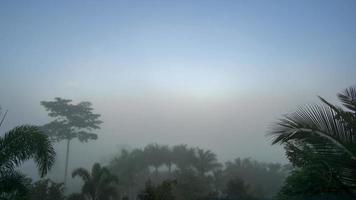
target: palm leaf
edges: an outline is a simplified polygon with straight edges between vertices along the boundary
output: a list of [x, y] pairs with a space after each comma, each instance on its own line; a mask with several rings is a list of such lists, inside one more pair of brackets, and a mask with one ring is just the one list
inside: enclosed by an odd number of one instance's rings
[[11, 171], [27, 160], [33, 158], [39, 170], [41, 177], [44, 176], [53, 165], [55, 160], [55, 152], [50, 141], [47, 136], [43, 134], [36, 126], [23, 125], [15, 128], [6, 133], [3, 138], [0, 138], [0, 171]]
[[90, 181], [91, 177], [90, 178], [90, 173], [88, 172], [89, 171], [83, 168], [79, 168], [75, 169], [72, 173], [72, 176], [73, 178], [77, 176], [78, 176], [85, 182]]
[[17, 171], [6, 171], [5, 173], [3, 170], [0, 176], [0, 199], [3, 200], [20, 200], [27, 199], [28, 195], [28, 193], [31, 189], [31, 179], [26, 177], [25, 175]]
[[[336, 114], [335, 118], [345, 125], [350, 131], [355, 132], [356, 132], [356, 112], [353, 113], [348, 111], [345, 111], [340, 107], [335, 106], [330, 103], [323, 98], [319, 96], [319, 99], [325, 104], [331, 108]], [[349, 140], [355, 140], [354, 135], [355, 134], [350, 134], [349, 137], [350, 137]], [[356, 104], [355, 107], [356, 109]]]
[[343, 103], [344, 106], [354, 112], [356, 112], [356, 86], [352, 87], [350, 87], [344, 90], [343, 93], [339, 93], [338, 96], [339, 100]]
[[[290, 115], [285, 116], [285, 119], [280, 120], [280, 121], [272, 132], [273, 138], [274, 136], [273, 144], [277, 143], [300, 142], [312, 148], [315, 154], [322, 158], [324, 163], [326, 163], [330, 168], [339, 170], [339, 179], [349, 186], [354, 188], [356, 185], [356, 171], [354, 167], [356, 162], [355, 155], [355, 143], [352, 132], [345, 125], [345, 124], [335, 118], [336, 114], [332, 108], [323, 106], [310, 106], [308, 107], [300, 108], [298, 111]], [[320, 159], [312, 161], [320, 163]]]
[[95, 163], [92, 168], [91, 172], [83, 168], [79, 168], [73, 171], [72, 176], [74, 177], [78, 176], [82, 178], [84, 182], [84, 184], [82, 187], [82, 195], [87, 197], [89, 199], [110, 199], [110, 197], [114, 197], [116, 194], [116, 183], [118, 183], [118, 181], [117, 177], [111, 174], [109, 170], [105, 167], [101, 167], [99, 163]]
[[336, 114], [332, 108], [318, 105], [299, 108], [297, 112], [289, 115], [285, 115], [285, 118], [279, 121], [271, 132], [273, 139], [272, 144], [281, 143], [285, 143], [289, 141], [300, 141], [305, 143], [309, 143], [314, 146], [324, 147], [327, 148], [326, 141], [332, 143], [332, 146], [336, 146], [342, 152], [347, 154], [354, 159], [356, 158], [354, 149], [355, 140], [354, 142], [353, 134], [346, 126], [335, 118]]

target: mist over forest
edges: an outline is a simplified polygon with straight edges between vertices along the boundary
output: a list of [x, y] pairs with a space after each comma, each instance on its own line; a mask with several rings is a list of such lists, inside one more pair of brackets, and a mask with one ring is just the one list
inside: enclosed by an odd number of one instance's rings
[[356, 59], [356, 2], [351, 0], [339, 1], [308, 0], [292, 1], [197, 0], [97, 1], [0, 1], [0, 200], [277, 200], [356, 199]]

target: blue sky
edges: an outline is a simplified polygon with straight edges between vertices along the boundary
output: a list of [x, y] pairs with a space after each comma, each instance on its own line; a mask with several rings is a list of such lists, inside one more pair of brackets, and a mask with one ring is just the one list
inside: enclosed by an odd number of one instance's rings
[[[334, 74], [337, 70], [349, 74], [351, 68], [355, 68], [356, 37], [355, 18], [356, 3], [352, 1], [212, 1], [95, 1], [58, 2], [52, 1], [20, 2], [12, 1], [8, 3], [2, 2], [0, 7], [1, 33], [0, 63], [6, 76], [13, 80], [11, 75], [22, 78], [21, 74], [35, 77], [40, 74], [42, 79], [44, 74], [48, 79], [35, 81], [40, 85], [56, 77], [59, 82], [77, 83], [96, 75], [95, 79], [100, 82], [110, 74], [109, 79], [122, 79], [120, 71], [127, 71], [144, 76], [157, 68], [164, 68], [167, 72], [162, 76], [168, 76], [172, 73], [183, 73], [191, 68], [218, 68], [230, 74], [236, 72], [238, 79], [251, 79], [240, 74], [257, 75], [258, 81], [271, 81], [277, 77], [283, 81], [285, 74], [292, 73], [299, 75], [322, 72], [318, 76]], [[93, 73], [86, 77], [85, 72]]]
[[316, 95], [321, 95], [333, 100], [336, 93], [344, 88], [356, 84], [356, 1], [349, 0], [277, 1], [160, 1], [0, 1], [0, 103], [2, 107], [10, 110], [7, 128], [24, 123], [44, 123], [49, 120], [38, 102], [59, 96], [77, 101], [85, 100], [92, 101], [97, 111], [103, 115], [104, 123], [100, 140], [83, 148], [98, 145], [114, 147], [118, 142], [133, 145], [143, 145], [150, 142], [173, 143], [190, 143], [212, 149], [230, 159], [236, 156], [252, 156], [262, 159], [281, 160], [281, 152], [270, 146], [265, 134], [269, 124], [286, 112], [292, 111], [296, 106], [317, 101]]

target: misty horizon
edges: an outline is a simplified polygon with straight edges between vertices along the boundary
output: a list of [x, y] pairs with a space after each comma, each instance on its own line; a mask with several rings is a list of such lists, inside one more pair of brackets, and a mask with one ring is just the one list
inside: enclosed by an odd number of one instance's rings
[[[335, 94], [355, 84], [356, 66], [356, 3], [352, 1], [302, 1], [74, 1], [0, 2], [0, 109], [8, 112], [0, 130], [0, 137], [13, 128], [25, 124], [42, 126], [53, 120], [40, 102], [52, 101], [57, 97], [71, 100], [75, 104], [85, 101], [92, 102], [93, 113], [98, 113], [102, 122], [99, 130], [92, 130], [99, 138], [83, 144], [74, 138], [71, 149], [69, 172], [81, 166], [88, 168], [97, 162], [108, 164], [124, 148], [130, 149], [143, 148], [148, 144], [173, 145], [185, 144], [214, 152], [221, 163], [239, 158], [251, 158], [260, 162], [290, 164], [283, 145], [271, 145], [273, 140], [269, 135], [276, 122], [301, 107], [320, 103], [318, 95], [338, 106], [342, 105]], [[55, 164], [48, 176], [59, 182], [63, 179], [62, 173], [65, 163], [65, 141], [53, 143], [57, 154]], [[27, 161], [20, 169], [34, 180], [40, 178], [33, 161]], [[78, 181], [70, 178], [68, 183], [79, 190]]]

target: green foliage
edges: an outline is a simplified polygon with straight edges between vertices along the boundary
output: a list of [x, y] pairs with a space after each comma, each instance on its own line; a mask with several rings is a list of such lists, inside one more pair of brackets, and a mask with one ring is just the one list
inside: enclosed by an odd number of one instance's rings
[[178, 169], [183, 170], [188, 169], [192, 167], [195, 160], [195, 152], [193, 148], [186, 147], [188, 146], [184, 144], [179, 145], [173, 146], [172, 151], [173, 157], [172, 155], [175, 164]]
[[276, 198], [280, 200], [297, 199], [309, 198], [320, 199], [326, 199], [333, 196], [338, 197], [344, 199], [351, 199], [345, 187], [337, 178], [336, 174], [330, 171], [322, 170], [324, 167], [316, 165], [310, 165], [303, 168], [298, 168], [292, 171], [290, 175], [286, 179], [285, 184], [281, 189]]
[[32, 185], [28, 196], [30, 200], [63, 200], [65, 199], [64, 192], [64, 188], [63, 183], [56, 183], [52, 181], [49, 179], [44, 179], [36, 182]]
[[250, 200], [255, 199], [249, 194], [248, 193], [248, 187], [241, 178], [237, 177], [236, 177], [229, 180], [226, 185], [225, 194], [225, 198], [228, 200]]
[[161, 151], [160, 155], [162, 156], [163, 164], [165, 164], [168, 168], [169, 173], [173, 172], [172, 171], [172, 166], [174, 162], [174, 157], [173, 157], [174, 155], [171, 149], [168, 145], [161, 145], [160, 150]]
[[15, 200], [26, 199], [29, 191], [30, 190], [31, 180], [24, 175], [19, 172], [15, 171], [8, 171], [6, 172], [2, 172], [0, 176], [0, 199], [5, 200]]
[[83, 168], [78, 168], [72, 172], [72, 178], [79, 176], [83, 180], [84, 184], [82, 187], [82, 195], [91, 199], [100, 200], [108, 200], [111, 198], [117, 197], [117, 185], [118, 181], [117, 177], [110, 173], [110, 171], [105, 167], [101, 167], [100, 163], [95, 163], [92, 168], [91, 172]]
[[165, 161], [164, 161], [166, 157], [165, 152], [166, 154], [164, 147], [157, 144], [149, 144], [144, 148], [144, 152], [147, 163], [155, 168], [156, 173], [158, 173], [158, 169], [161, 165], [165, 164]]
[[[179, 200], [213, 199], [220, 198], [226, 191], [226, 185], [233, 177], [239, 177], [249, 186], [247, 191], [249, 196], [264, 197], [271, 197], [276, 194], [283, 182], [286, 172], [285, 166], [275, 163], [266, 163], [254, 161], [250, 159], [237, 159], [233, 162], [227, 162], [225, 166], [218, 162], [215, 154], [211, 151], [198, 148], [191, 148], [186, 145], [176, 145], [171, 148], [165, 145], [151, 144], [142, 149], [135, 149], [131, 151], [122, 150], [119, 156], [116, 156], [111, 162], [109, 166], [110, 170], [119, 177], [120, 181], [119, 185], [120, 187], [121, 196], [127, 196], [131, 199], [137, 196], [137, 192], [144, 189], [146, 181], [151, 180], [152, 184], [158, 185], [165, 180], [178, 180], [173, 190], [174, 197]], [[150, 170], [150, 167], [155, 167], [154, 171]]]
[[179, 170], [175, 172], [175, 177], [177, 181], [177, 184], [174, 193], [178, 200], [194, 200], [203, 197], [207, 196], [211, 191], [212, 187], [211, 188], [212, 183], [211, 179], [209, 177], [203, 176], [202, 176], [192, 169], [186, 169], [182, 170]]
[[[294, 113], [287, 115], [277, 123], [272, 132], [273, 140], [273, 144], [279, 143], [285, 146], [287, 156], [294, 166], [301, 168], [295, 170], [289, 178], [279, 195], [283, 199], [288, 199], [289, 196], [304, 195], [308, 196], [312, 195], [317, 196], [326, 193], [336, 193], [330, 190], [336, 190], [343, 193], [347, 193], [352, 196], [355, 191], [356, 185], [356, 142], [355, 138], [356, 132], [356, 87], [351, 87], [338, 95], [339, 100], [343, 103], [344, 108], [333, 105], [324, 99], [319, 97], [324, 104], [303, 107]], [[314, 166], [318, 166], [317, 170]], [[313, 177], [313, 180], [308, 178]]]
[[217, 160], [216, 154], [215, 154], [209, 150], [205, 150], [198, 148], [196, 150], [196, 154], [194, 163], [193, 164], [196, 169], [201, 175], [205, 175], [206, 173], [217, 169], [222, 166]]
[[285, 167], [277, 163], [269, 163], [259, 162], [248, 158], [242, 159], [238, 158], [232, 162], [230, 161], [225, 164], [225, 170], [220, 173], [220, 177], [216, 177], [220, 180], [220, 187], [226, 185], [229, 180], [233, 177], [238, 177], [242, 179], [249, 187], [249, 193], [253, 194], [253, 196], [260, 197], [266, 197], [270, 198], [276, 194], [282, 185], [287, 172]]
[[176, 186], [176, 181], [164, 181], [159, 185], [155, 186], [151, 181], [147, 181], [146, 184], [145, 189], [138, 195], [138, 199], [141, 200], [174, 200], [175, 198], [173, 194], [173, 188], [175, 184]]
[[[0, 199], [25, 199], [31, 182], [28, 178], [16, 170], [22, 163], [30, 159], [34, 159], [40, 174], [42, 178], [53, 165], [55, 160], [55, 153], [51, 143], [47, 136], [42, 133], [36, 126], [23, 125], [16, 127], [5, 133], [3, 137], [0, 137]], [[1, 121], [0, 126], [3, 122], [4, 116]]]
[[8, 132], [2, 137], [0, 139], [0, 173], [12, 171], [19, 166], [25, 161], [33, 158], [36, 163], [39, 170], [41, 176], [44, 176], [53, 165], [55, 160], [55, 152], [50, 141], [47, 136], [42, 133], [36, 126], [23, 125], [14, 128]]
[[109, 167], [110, 171], [117, 176], [120, 180], [119, 185], [121, 191], [124, 191], [124, 195], [128, 195], [133, 198], [135, 195], [144, 185], [149, 176], [149, 172], [145, 156], [143, 150], [137, 149], [130, 152], [126, 150], [122, 150], [119, 157], [117, 156], [110, 162]]

